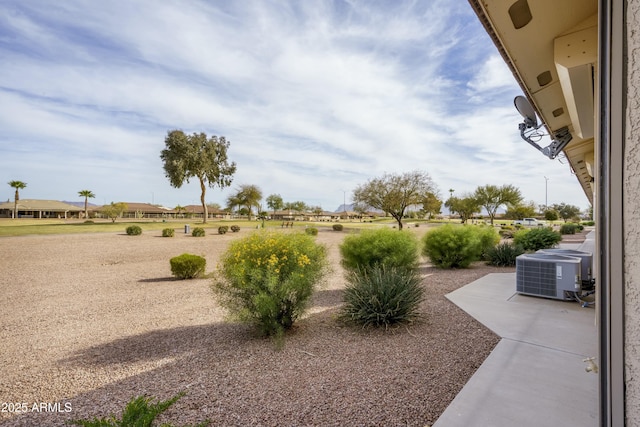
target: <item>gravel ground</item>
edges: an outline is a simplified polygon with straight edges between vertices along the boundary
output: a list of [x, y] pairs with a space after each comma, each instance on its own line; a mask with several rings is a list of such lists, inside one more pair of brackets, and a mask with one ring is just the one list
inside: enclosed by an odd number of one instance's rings
[[214, 270], [220, 254], [231, 240], [251, 230], [217, 236], [212, 229], [204, 239], [178, 234], [172, 239], [160, 237], [160, 230], [134, 237], [121, 234], [94, 234], [12, 237], [0, 238], [0, 287], [2, 291], [0, 369], [0, 426], [59, 426], [72, 419], [118, 414], [133, 396], [144, 395], [165, 399], [185, 390], [186, 394], [161, 419], [179, 425], [211, 419], [211, 426], [423, 426], [432, 424], [497, 344], [499, 338], [447, 300], [444, 295], [489, 273], [515, 271], [476, 264], [467, 270], [438, 270], [423, 262], [421, 269], [427, 298], [422, 307], [423, 321], [385, 331], [364, 330], [342, 324], [336, 320], [344, 284], [337, 246], [346, 234], [322, 229], [316, 239], [328, 247], [333, 272], [315, 296], [309, 315], [299, 321], [280, 351], [269, 340], [258, 337], [247, 326], [227, 323], [209, 288], [211, 279], [172, 280], [168, 259], [185, 252], [206, 256], [209, 272]]

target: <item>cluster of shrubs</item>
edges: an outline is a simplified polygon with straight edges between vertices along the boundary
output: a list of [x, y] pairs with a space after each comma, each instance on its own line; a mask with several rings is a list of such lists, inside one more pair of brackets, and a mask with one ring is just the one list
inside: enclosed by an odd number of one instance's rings
[[[424, 241], [423, 254], [428, 257], [435, 266], [442, 268], [464, 268], [476, 261], [485, 260], [489, 265], [502, 266], [515, 266], [516, 257], [527, 251], [534, 251], [553, 247], [561, 241], [561, 234], [548, 227], [541, 227], [532, 229], [503, 226], [498, 234], [492, 227], [479, 227], [446, 225], [432, 230], [425, 234]], [[500, 237], [513, 240], [499, 244]]]
[[379, 229], [377, 230], [363, 230], [360, 234], [347, 236], [339, 248], [342, 258], [341, 262], [347, 273], [347, 285], [344, 292], [341, 316], [345, 320], [366, 326], [387, 327], [394, 324], [413, 321], [420, 316], [419, 308], [424, 298], [424, 290], [421, 285], [421, 278], [417, 269], [419, 259], [418, 240], [412, 233], [405, 231], [395, 231], [391, 229]]

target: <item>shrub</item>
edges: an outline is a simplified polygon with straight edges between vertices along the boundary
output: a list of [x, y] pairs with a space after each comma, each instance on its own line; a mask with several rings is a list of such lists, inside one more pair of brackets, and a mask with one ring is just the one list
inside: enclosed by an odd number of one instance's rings
[[162, 230], [162, 237], [174, 237], [175, 231], [173, 228], [166, 228]]
[[333, 228], [334, 231], [342, 231], [343, 229], [343, 225], [341, 224], [333, 224], [332, 228]]
[[130, 226], [129, 225], [126, 229], [126, 234], [129, 235], [138, 235], [142, 234], [142, 230], [140, 226], [134, 225]]
[[492, 248], [488, 253], [488, 265], [499, 266], [515, 266], [516, 262], [516, 257], [524, 253], [524, 251], [521, 246], [516, 245], [510, 242], [503, 242]]
[[584, 226], [594, 226], [595, 224], [595, 222], [593, 221], [585, 221], [584, 223], [583, 221]]
[[203, 257], [191, 254], [185, 253], [181, 255], [170, 259], [171, 271], [174, 276], [181, 279], [189, 279], [198, 277], [204, 273], [206, 265], [206, 261]]
[[476, 227], [476, 231], [480, 240], [480, 258], [486, 260], [488, 256], [489, 251], [495, 247], [500, 241], [500, 236], [493, 226], [481, 226], [480, 227]]
[[577, 225], [573, 223], [566, 223], [561, 225], [560, 229], [560, 233], [563, 235], [575, 234], [577, 229], [578, 229]]
[[205, 232], [204, 228], [199, 227], [195, 227], [192, 231], [192, 236], [195, 237], [203, 237], [205, 236]]
[[347, 277], [348, 282], [343, 295], [344, 303], [341, 314], [342, 318], [367, 326], [387, 326], [397, 323], [412, 321], [419, 316], [418, 309], [424, 298], [424, 289], [420, 286], [421, 278], [415, 269], [389, 267], [382, 264], [360, 271], [350, 271]]
[[[120, 419], [116, 419], [115, 415], [105, 418], [99, 418], [95, 417], [91, 420], [81, 419], [68, 421], [69, 424], [87, 427], [119, 427], [124, 426], [151, 427], [158, 416], [164, 412], [186, 393], [182, 392], [172, 398], [165, 401], [160, 401], [157, 403], [151, 403], [152, 398], [141, 396], [131, 399], [127, 404]], [[206, 421], [193, 427], [204, 427], [210, 424]], [[171, 427], [171, 424], [162, 424], [166, 427]]]
[[312, 236], [317, 236], [318, 232], [318, 229], [314, 227], [309, 227], [305, 228], [305, 233]]
[[540, 228], [519, 230], [514, 236], [514, 244], [521, 246], [526, 251], [536, 251], [542, 249], [551, 248], [561, 241], [562, 237], [559, 233], [547, 227], [542, 227]]
[[326, 273], [326, 248], [316, 243], [314, 238], [304, 233], [283, 233], [263, 230], [259, 230], [244, 238], [233, 241], [222, 256], [217, 279], [212, 288], [220, 298], [220, 304], [227, 309], [232, 318], [255, 325], [263, 335], [280, 337], [303, 314], [316, 285]]
[[340, 252], [342, 256], [342, 264], [346, 269], [354, 271], [383, 264], [388, 267], [407, 268], [412, 268], [418, 264], [418, 241], [413, 233], [406, 231], [399, 231], [387, 228], [372, 230], [363, 230], [358, 234], [348, 235], [340, 246]]
[[94, 221], [92, 220], [86, 220], [82, 223], [87, 224], [94, 224]]
[[229, 228], [228, 226], [222, 226], [218, 227], [218, 233], [221, 234], [226, 234], [228, 232]]
[[238, 232], [240, 231], [240, 227], [237, 225], [232, 225], [230, 228], [232, 232]]
[[476, 228], [472, 226], [455, 226], [447, 224], [429, 231], [425, 235], [423, 239], [423, 254], [427, 256], [436, 267], [443, 268], [466, 268], [474, 261], [479, 260], [482, 252], [482, 245], [481, 240]]

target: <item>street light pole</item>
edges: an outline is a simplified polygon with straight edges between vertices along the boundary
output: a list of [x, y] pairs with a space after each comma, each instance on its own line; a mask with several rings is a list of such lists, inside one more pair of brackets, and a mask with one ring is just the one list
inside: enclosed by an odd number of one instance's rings
[[549, 178], [545, 176], [544, 175], [545, 181], [545, 209], [548, 210], [548, 182]]

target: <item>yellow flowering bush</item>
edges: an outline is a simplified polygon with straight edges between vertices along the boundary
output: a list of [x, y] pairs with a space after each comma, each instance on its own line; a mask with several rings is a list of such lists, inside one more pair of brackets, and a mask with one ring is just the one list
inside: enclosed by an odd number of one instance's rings
[[292, 326], [296, 319], [302, 315], [315, 288], [326, 272], [326, 248], [316, 243], [313, 237], [302, 233], [287, 233], [261, 230], [231, 243], [227, 250], [222, 256], [213, 288], [220, 300], [221, 305], [236, 319], [256, 325], [264, 335], [280, 335]]

